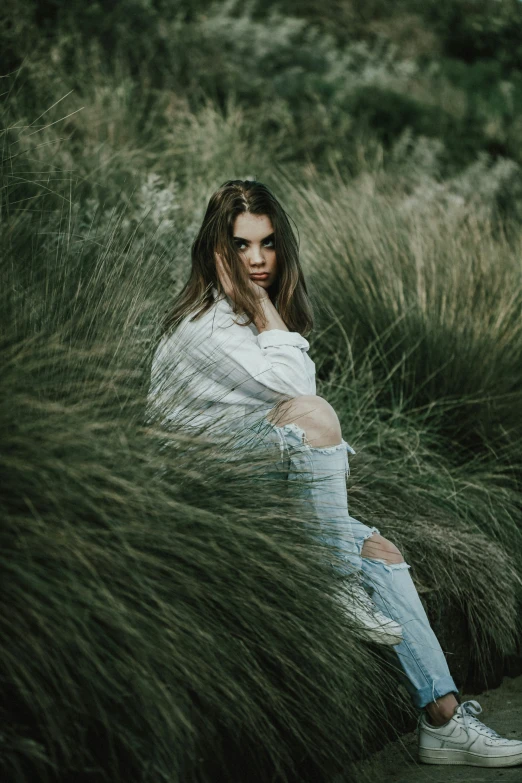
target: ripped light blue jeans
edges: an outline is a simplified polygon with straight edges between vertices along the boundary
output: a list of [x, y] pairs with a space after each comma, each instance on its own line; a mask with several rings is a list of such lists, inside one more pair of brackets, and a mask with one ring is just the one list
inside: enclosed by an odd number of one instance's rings
[[302, 485], [303, 497], [313, 505], [314, 516], [319, 524], [318, 537], [332, 547], [332, 567], [342, 575], [358, 573], [363, 585], [377, 607], [387, 616], [399, 623], [403, 630], [403, 641], [394, 647], [405, 675], [404, 683], [416, 707], [421, 708], [450, 692], [458, 693], [458, 689], [450, 674], [444, 654], [432, 629], [409, 572], [411, 566], [404, 562], [389, 564], [384, 560], [365, 557], [361, 553], [365, 540], [379, 531], [376, 527], [369, 527], [349, 515], [346, 480], [349, 474], [348, 453], [355, 454], [353, 449], [343, 438], [341, 444], [329, 447], [313, 447], [308, 444], [305, 431], [294, 423], [277, 426], [264, 417], [252, 424], [257, 442], [273, 450], [276, 470], [285, 472], [289, 481], [300, 479]]

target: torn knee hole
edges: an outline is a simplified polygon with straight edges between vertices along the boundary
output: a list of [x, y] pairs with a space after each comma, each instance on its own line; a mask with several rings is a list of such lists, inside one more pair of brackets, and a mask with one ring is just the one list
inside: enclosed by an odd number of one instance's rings
[[362, 557], [380, 562], [390, 566], [400, 565], [405, 562], [401, 552], [394, 544], [379, 534], [375, 533], [365, 540], [361, 553]]

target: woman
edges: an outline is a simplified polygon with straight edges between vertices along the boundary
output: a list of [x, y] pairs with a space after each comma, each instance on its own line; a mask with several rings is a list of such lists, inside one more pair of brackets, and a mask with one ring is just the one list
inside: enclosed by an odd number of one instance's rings
[[309, 471], [314, 480], [303, 485], [303, 492], [312, 504], [321, 529], [318, 534], [332, 546], [332, 566], [346, 575], [356, 575], [351, 592], [343, 595], [344, 606], [373, 640], [395, 646], [414, 705], [423, 711], [419, 721], [419, 759], [427, 763], [502, 767], [522, 763], [522, 741], [505, 740], [474, 717], [482, 711], [476, 700], [459, 704], [458, 690], [450, 674], [444, 654], [432, 630], [401, 552], [375, 528], [366, 526], [348, 514], [346, 479], [349, 472], [348, 452], [355, 453], [342, 437], [338, 416], [326, 400], [316, 395], [315, 366], [308, 354], [309, 344], [305, 337], [313, 328], [313, 315], [298, 255], [298, 246], [285, 211], [267, 187], [256, 181], [233, 180], [225, 182], [211, 198], [199, 232], [192, 246], [192, 267], [190, 277], [164, 324], [164, 332], [153, 361], [149, 402], [163, 412], [164, 422], [183, 416], [185, 426], [255, 432], [280, 445], [281, 465], [286, 456], [289, 481]]

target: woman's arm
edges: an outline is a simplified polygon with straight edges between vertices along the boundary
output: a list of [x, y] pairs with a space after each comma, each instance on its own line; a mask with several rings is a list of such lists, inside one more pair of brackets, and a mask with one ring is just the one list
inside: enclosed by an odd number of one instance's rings
[[250, 397], [262, 400], [278, 401], [282, 395], [292, 397], [300, 395], [315, 394], [315, 368], [308, 354], [309, 342], [297, 332], [290, 332], [287, 327], [267, 329], [256, 336], [249, 328], [232, 323], [233, 314], [223, 313], [214, 323], [212, 329], [198, 345], [194, 362], [202, 373], [230, 389], [240, 389]]
[[166, 387], [171, 390], [187, 379], [194, 394], [205, 400], [221, 398], [231, 392], [243, 393], [249, 399], [274, 404], [283, 398], [316, 394], [314, 363], [307, 354], [310, 343], [298, 333], [278, 328], [270, 329], [256, 335], [247, 327], [234, 323], [234, 314], [222, 303], [218, 311], [209, 312], [199, 320], [192, 322], [188, 321], [158, 347], [154, 358], [152, 370], [154, 387]]
[[264, 317], [264, 323], [259, 319], [255, 319], [254, 322], [257, 329], [260, 333], [266, 331], [276, 329], [284, 331], [289, 331], [286, 325], [269, 297], [260, 300], [260, 305], [263, 311]]
[[[233, 314], [229, 304], [223, 306], [228, 312], [221, 311], [210, 335], [200, 342], [197, 351], [196, 364], [200, 365], [203, 354], [208, 361], [211, 355], [215, 360], [211, 363], [205, 362], [204, 374], [216, 380], [219, 374], [219, 384], [226, 378], [232, 391], [241, 388], [248, 396], [262, 400], [278, 401], [282, 397], [293, 397], [301, 395], [312, 395], [316, 394], [315, 365], [308, 355], [309, 342], [298, 333], [290, 331], [279, 314], [266, 291], [254, 282], [249, 281], [257, 297], [263, 315], [253, 320], [259, 335], [253, 335], [249, 329], [232, 323]], [[220, 254], [215, 253], [216, 270], [224, 290], [228, 297], [234, 302], [234, 289]]]

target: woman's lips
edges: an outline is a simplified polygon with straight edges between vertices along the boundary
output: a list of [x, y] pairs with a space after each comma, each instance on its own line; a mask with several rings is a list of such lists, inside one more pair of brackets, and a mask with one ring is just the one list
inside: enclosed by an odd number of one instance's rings
[[268, 273], [260, 273], [258, 274], [251, 274], [250, 277], [254, 279], [265, 279], [269, 276]]

